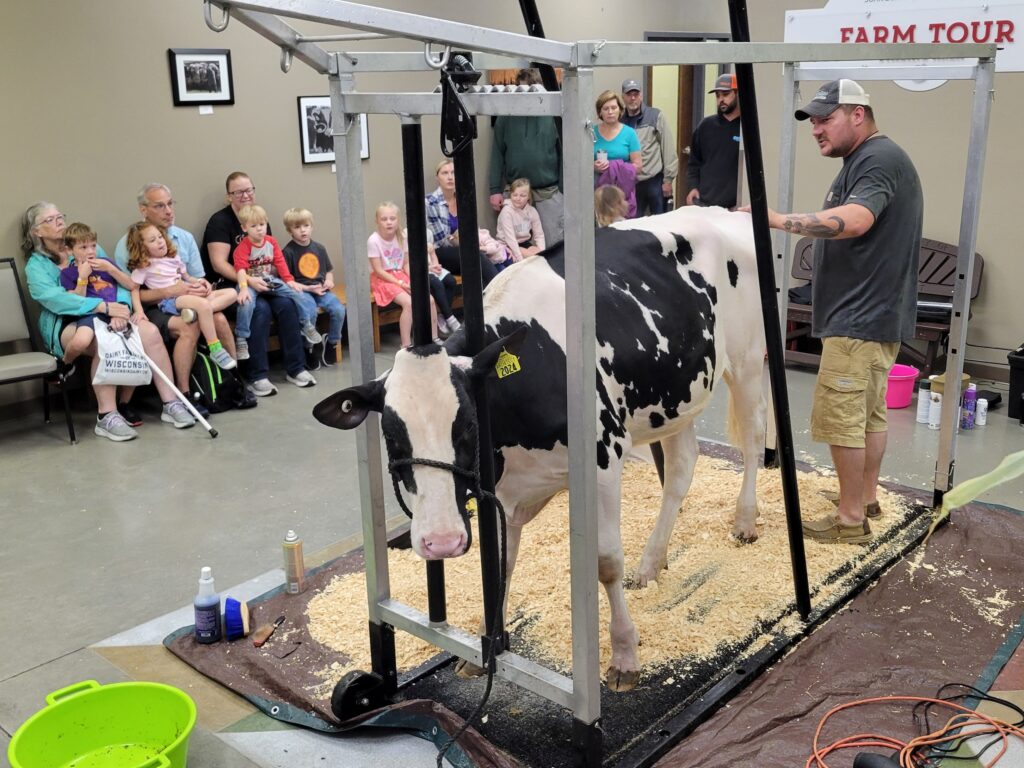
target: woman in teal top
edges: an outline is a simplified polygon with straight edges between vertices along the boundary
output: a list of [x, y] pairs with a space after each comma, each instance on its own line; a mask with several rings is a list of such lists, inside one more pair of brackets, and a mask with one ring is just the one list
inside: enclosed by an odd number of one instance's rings
[[[64, 346], [77, 329], [75, 323], [66, 323], [67, 318], [76, 318], [95, 313], [109, 316], [112, 325], [126, 325], [131, 314], [131, 298], [129, 292], [118, 285], [116, 302], [109, 302], [67, 291], [60, 283], [60, 271], [71, 263], [71, 251], [64, 245], [65, 216], [51, 203], [39, 202], [27, 208], [22, 220], [22, 246], [26, 259], [26, 279], [30, 294], [41, 306], [39, 325], [43, 341], [50, 353], [62, 359], [64, 355]], [[94, 385], [98, 408], [96, 434], [117, 441], [131, 440], [138, 435], [118, 412], [116, 385]], [[147, 355], [169, 378], [173, 376], [170, 360], [159, 332], [155, 326], [144, 318], [136, 327]], [[152, 379], [164, 405], [161, 420], [180, 428], [193, 425], [195, 421], [177, 398], [173, 390], [157, 375]], [[98, 364], [95, 339], [85, 354], [92, 356], [91, 374], [95, 373]], [[106, 254], [97, 245], [97, 256], [105, 260]]]
[[619, 160], [631, 162], [638, 174], [642, 168], [641, 149], [638, 137], [634, 129], [618, 121], [625, 108], [620, 96], [615, 91], [607, 90], [597, 98], [596, 107], [599, 121], [594, 130], [594, 170], [598, 175], [603, 173], [608, 169], [610, 161]]

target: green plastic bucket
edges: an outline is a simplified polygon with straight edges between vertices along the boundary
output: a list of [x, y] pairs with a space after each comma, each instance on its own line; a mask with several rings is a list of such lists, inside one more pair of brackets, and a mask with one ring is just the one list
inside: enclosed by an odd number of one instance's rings
[[55, 691], [46, 697], [47, 706], [30, 717], [15, 733], [8, 749], [8, 755], [12, 768], [182, 768], [186, 765], [189, 736], [196, 722], [196, 708], [191, 698], [177, 688], [153, 682], [135, 682], [101, 685], [92, 679]]

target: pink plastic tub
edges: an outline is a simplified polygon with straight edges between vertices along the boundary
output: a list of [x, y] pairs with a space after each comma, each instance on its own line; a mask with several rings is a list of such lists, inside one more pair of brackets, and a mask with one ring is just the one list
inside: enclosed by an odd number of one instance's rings
[[908, 407], [912, 398], [915, 382], [920, 372], [916, 367], [899, 364], [895, 364], [890, 371], [888, 377], [888, 384], [886, 394], [886, 404], [888, 409], [898, 409]]

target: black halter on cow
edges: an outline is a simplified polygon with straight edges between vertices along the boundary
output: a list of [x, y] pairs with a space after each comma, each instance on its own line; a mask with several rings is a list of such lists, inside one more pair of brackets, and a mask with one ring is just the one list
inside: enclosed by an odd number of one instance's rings
[[[638, 635], [625, 604], [620, 519], [621, 470], [633, 446], [660, 441], [665, 455], [665, 481], [660, 512], [632, 581], [643, 586], [666, 567], [669, 537], [693, 474], [698, 452], [694, 420], [709, 403], [715, 386], [724, 379], [729, 388], [729, 434], [743, 455], [744, 473], [732, 534], [744, 542], [756, 539], [755, 473], [764, 443], [765, 405], [763, 397], [764, 339], [750, 217], [721, 209], [687, 208], [659, 216], [625, 222], [597, 231], [595, 240], [598, 431], [598, 571], [611, 607], [612, 656], [606, 683], [617, 691], [634, 687], [639, 675]], [[393, 368], [373, 382], [339, 391], [319, 404], [313, 413], [322, 423], [347, 430], [359, 425], [370, 410], [380, 412], [391, 468], [402, 482], [412, 516], [412, 547], [427, 560], [459, 556], [470, 546], [468, 511], [475, 503], [474, 474], [478, 455], [476, 413], [468, 391], [471, 378], [499, 374], [490, 384], [490, 408], [497, 482], [494, 492], [507, 513], [507, 578], [511, 580], [522, 529], [568, 481], [564, 254], [558, 246], [504, 270], [483, 293], [488, 346], [472, 358], [461, 356], [463, 340], [458, 334], [441, 347], [433, 344], [398, 351]]]

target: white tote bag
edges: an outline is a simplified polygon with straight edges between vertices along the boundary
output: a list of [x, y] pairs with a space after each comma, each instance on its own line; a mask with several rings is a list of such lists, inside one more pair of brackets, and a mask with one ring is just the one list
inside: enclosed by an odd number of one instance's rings
[[148, 361], [144, 354], [141, 340], [134, 326], [129, 323], [123, 331], [115, 331], [107, 324], [97, 318], [94, 324], [99, 362], [93, 381], [93, 385], [112, 385], [135, 386], [147, 385], [151, 382], [152, 374]]

